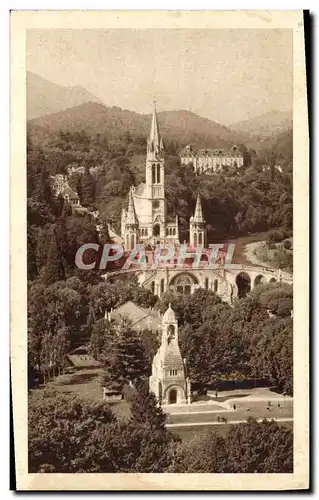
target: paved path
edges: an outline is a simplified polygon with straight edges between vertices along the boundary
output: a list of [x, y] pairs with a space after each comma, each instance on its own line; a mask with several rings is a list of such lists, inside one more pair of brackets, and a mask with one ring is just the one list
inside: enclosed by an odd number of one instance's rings
[[[245, 423], [248, 421], [246, 420], [233, 420], [235, 421], [219, 422], [208, 422], [184, 423], [180, 423], [166, 424], [167, 429], [168, 428], [177, 427], [185, 427], [204, 426], [217, 425], [232, 424], [236, 424]], [[273, 421], [280, 422], [292, 422], [294, 418], [290, 418], [288, 417], [286, 418], [267, 418], [268, 421], [275, 420]], [[257, 422], [261, 422], [265, 419], [264, 418], [255, 419], [257, 420]]]

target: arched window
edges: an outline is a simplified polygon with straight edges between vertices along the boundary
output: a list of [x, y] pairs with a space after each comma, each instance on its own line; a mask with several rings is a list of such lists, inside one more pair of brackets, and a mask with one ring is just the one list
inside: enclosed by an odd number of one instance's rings
[[155, 184], [156, 182], [156, 165], [154, 164], [152, 164], [152, 184]]
[[160, 286], [160, 290], [162, 295], [164, 292], [164, 286], [165, 284], [164, 279], [161, 279]]
[[157, 164], [157, 183], [158, 183], [162, 182], [160, 180], [160, 164]]
[[209, 286], [209, 278], [205, 278], [205, 289], [208, 290]]
[[201, 245], [203, 244], [202, 238], [202, 234], [200, 231], [198, 238], [198, 244]]
[[175, 336], [175, 326], [173, 325], [169, 325], [168, 330], [168, 337], [170, 338], [174, 338]]
[[215, 279], [214, 282], [214, 292], [217, 292], [218, 290], [218, 279]]
[[176, 235], [176, 228], [173, 228], [173, 235]]
[[155, 283], [153, 280], [151, 283], [151, 290], [154, 295], [155, 292]]
[[128, 250], [129, 246], [129, 237], [127, 234], [126, 239], [126, 247]]
[[197, 233], [194, 233], [194, 244], [196, 247], [197, 243]]
[[145, 236], [148, 236], [148, 230], [149, 229], [145, 228]]

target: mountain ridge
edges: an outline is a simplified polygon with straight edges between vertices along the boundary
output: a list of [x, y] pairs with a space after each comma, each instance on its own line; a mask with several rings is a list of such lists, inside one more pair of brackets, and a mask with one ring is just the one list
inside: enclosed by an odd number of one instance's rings
[[[124, 110], [118, 106], [108, 107], [101, 103], [89, 102], [68, 109], [33, 119], [28, 122], [31, 128], [44, 132], [56, 134], [60, 131], [77, 132], [83, 131], [89, 135], [100, 134], [110, 138], [115, 138], [127, 132], [134, 137], [147, 137], [150, 125], [151, 114], [140, 114], [134, 111]], [[230, 147], [239, 141], [241, 137], [223, 125], [186, 110], [158, 111], [158, 118], [163, 140], [177, 140], [184, 145], [190, 143], [196, 146], [207, 147]]]
[[273, 110], [250, 119], [241, 121], [230, 125], [228, 128], [233, 131], [239, 133], [248, 134], [253, 137], [267, 137], [282, 133], [292, 128], [293, 122], [293, 115], [291, 111], [283, 111]]
[[31, 71], [27, 71], [27, 76], [26, 80], [27, 88], [27, 119], [29, 120], [44, 116], [63, 110], [67, 109], [86, 102], [100, 102], [100, 100], [84, 88], [78, 85], [70, 87], [56, 84]]

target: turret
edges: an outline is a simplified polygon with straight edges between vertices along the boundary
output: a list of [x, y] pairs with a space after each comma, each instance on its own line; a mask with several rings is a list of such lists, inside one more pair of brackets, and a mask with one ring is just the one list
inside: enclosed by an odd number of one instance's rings
[[126, 212], [125, 217], [122, 213], [123, 220], [125, 239], [124, 244], [126, 250], [131, 250], [135, 247], [138, 242], [139, 232], [139, 225], [135, 210], [134, 204], [133, 193], [133, 188], [131, 188], [129, 192], [129, 197], [128, 208]]
[[129, 200], [127, 212], [126, 217], [126, 223], [127, 225], [131, 225], [133, 226], [138, 225], [138, 221], [135, 210], [134, 203], [132, 188], [133, 189], [131, 186], [129, 193]]
[[202, 208], [200, 195], [198, 193], [197, 197], [194, 215], [190, 220], [190, 245], [194, 246], [201, 245], [205, 246], [207, 242], [207, 235], [206, 222], [204, 218]]

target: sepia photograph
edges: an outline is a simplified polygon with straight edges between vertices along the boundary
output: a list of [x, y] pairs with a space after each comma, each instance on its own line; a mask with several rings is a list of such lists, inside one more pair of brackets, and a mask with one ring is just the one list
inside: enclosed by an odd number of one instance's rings
[[[14, 422], [16, 446], [23, 442], [22, 474], [32, 479], [21, 489], [60, 489], [54, 478], [61, 474], [70, 479], [65, 489], [87, 489], [71, 474], [94, 474], [97, 489], [251, 489], [243, 478], [250, 477], [255, 489], [304, 488], [308, 483], [308, 267], [308, 136], [303, 11], [279, 13], [205, 13], [193, 18], [185, 12], [119, 15], [119, 24], [111, 12], [77, 14], [63, 25], [63, 13], [43, 12], [43, 18], [17, 12], [12, 17], [12, 50], [20, 53], [12, 64], [12, 99], [20, 94], [23, 106], [12, 105], [11, 120], [22, 140], [11, 148], [12, 243], [15, 234], [21, 245], [19, 263], [12, 260], [12, 345]], [[144, 483], [101, 483], [103, 477], [124, 477], [123, 473], [147, 478]], [[19, 186], [14, 185], [14, 174], [20, 171]]]

